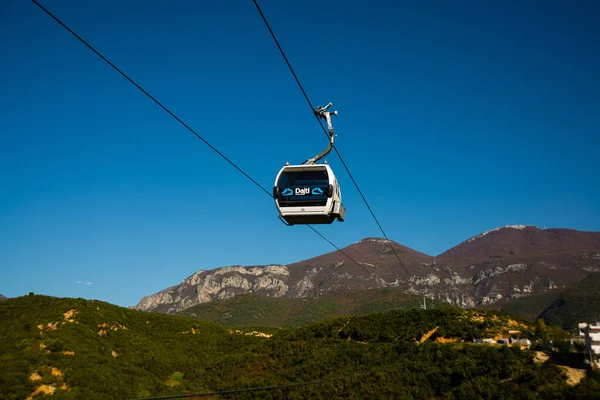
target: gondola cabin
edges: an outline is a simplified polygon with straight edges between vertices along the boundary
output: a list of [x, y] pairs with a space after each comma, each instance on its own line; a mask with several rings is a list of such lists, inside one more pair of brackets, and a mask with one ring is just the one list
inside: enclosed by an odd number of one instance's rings
[[289, 225], [300, 224], [330, 224], [336, 220], [344, 222], [345, 210], [341, 202], [341, 193], [339, 184], [329, 165], [325, 164], [308, 164], [304, 165], [286, 165], [279, 172], [276, 178], [273, 192], [273, 196], [281, 218]]

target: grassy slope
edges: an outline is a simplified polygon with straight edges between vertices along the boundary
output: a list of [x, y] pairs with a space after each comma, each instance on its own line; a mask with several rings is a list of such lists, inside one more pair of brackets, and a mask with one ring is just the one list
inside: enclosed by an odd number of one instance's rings
[[[221, 326], [180, 316], [138, 312], [97, 301], [32, 296], [10, 299], [0, 305], [0, 399], [24, 399], [42, 384], [57, 386], [53, 399], [104, 399], [146, 397], [172, 394], [265, 386], [319, 380], [327, 380], [319, 385], [262, 391], [237, 393], [223, 398], [351, 398], [496, 398], [501, 394], [507, 398], [560, 398], [564, 395], [574, 397], [557, 367], [534, 363], [531, 353], [504, 346], [473, 345], [459, 342], [480, 335], [490, 335], [514, 328], [507, 315], [493, 311], [467, 311], [447, 308], [429, 311], [409, 310], [334, 319], [295, 329], [284, 330], [269, 339], [230, 333]], [[435, 343], [438, 337], [455, 338], [458, 342], [447, 344]], [[430, 338], [421, 344], [416, 341], [437, 327]], [[586, 383], [592, 392], [598, 385], [592, 380]], [[30, 381], [33, 373], [39, 374], [41, 381]], [[69, 310], [78, 311], [70, 317]]]
[[233, 297], [229, 299], [201, 304], [182, 311], [181, 314], [233, 327], [254, 326], [283, 327], [299, 327], [313, 322], [322, 321], [338, 317], [389, 311], [395, 309], [402, 309], [419, 308], [422, 301], [421, 297], [407, 295], [392, 289], [373, 289], [373, 290], [354, 292], [342, 292], [322, 296], [318, 298], [302, 299], [276, 298], [260, 296], [251, 294]]

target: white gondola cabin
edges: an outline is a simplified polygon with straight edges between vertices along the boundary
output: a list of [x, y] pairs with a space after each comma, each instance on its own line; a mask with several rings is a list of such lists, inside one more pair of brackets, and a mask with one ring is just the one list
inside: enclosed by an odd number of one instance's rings
[[318, 108], [314, 113], [320, 118], [326, 119], [329, 133], [329, 145], [323, 152], [299, 165], [285, 165], [279, 172], [275, 180], [273, 195], [279, 214], [279, 218], [288, 225], [301, 224], [330, 224], [336, 220], [344, 222], [345, 210], [341, 202], [341, 191], [340, 186], [330, 166], [325, 163], [316, 165], [316, 162], [326, 156], [333, 147], [335, 134], [331, 122], [331, 115], [337, 115], [337, 111], [333, 112], [328, 112], [331, 102], [327, 106]]
[[282, 168], [276, 178], [274, 187], [273, 194], [280, 216], [288, 225], [301, 224], [330, 224], [336, 220], [344, 222], [345, 210], [341, 202], [341, 190], [336, 178], [328, 164], [287, 165]]

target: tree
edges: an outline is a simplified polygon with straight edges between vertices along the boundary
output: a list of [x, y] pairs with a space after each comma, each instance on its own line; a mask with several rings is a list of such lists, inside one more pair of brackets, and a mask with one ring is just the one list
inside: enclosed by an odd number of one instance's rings
[[546, 324], [544, 320], [540, 318], [536, 322], [535, 333], [535, 337], [539, 340], [543, 342], [547, 342], [550, 340], [550, 336], [547, 325]]

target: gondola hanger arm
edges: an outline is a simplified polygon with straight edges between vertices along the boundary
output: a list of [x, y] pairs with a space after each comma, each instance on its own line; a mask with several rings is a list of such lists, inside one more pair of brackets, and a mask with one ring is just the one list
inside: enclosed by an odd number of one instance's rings
[[334, 143], [335, 133], [333, 128], [331, 119], [331, 115], [338, 116], [338, 111], [331, 112], [327, 110], [332, 106], [331, 102], [324, 107], [318, 106], [314, 112], [317, 117], [321, 119], [322, 117], [326, 120], [328, 127], [329, 139], [329, 143], [327, 148], [323, 151], [314, 157], [303, 162], [302, 164], [313, 164], [328, 155], [333, 147]]

